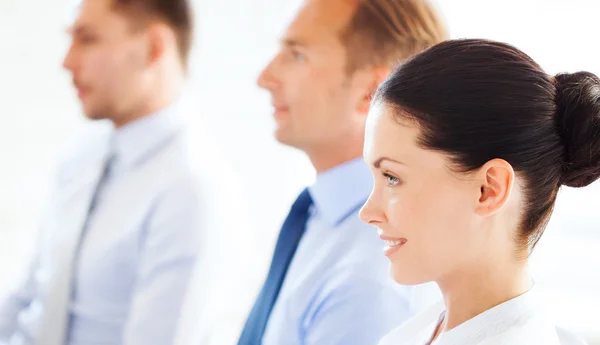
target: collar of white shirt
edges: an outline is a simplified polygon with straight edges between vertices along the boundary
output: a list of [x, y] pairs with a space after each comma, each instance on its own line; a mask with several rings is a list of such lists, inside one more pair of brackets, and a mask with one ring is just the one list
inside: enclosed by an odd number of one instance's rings
[[[511, 344], [512, 345], [530, 344], [559, 345], [553, 323], [549, 320], [541, 302], [536, 287], [523, 294], [500, 304], [470, 319], [449, 331], [441, 333], [432, 344], [437, 345]], [[443, 302], [439, 302], [392, 332], [381, 341], [380, 345], [397, 344], [424, 344], [430, 339], [445, 308]]]
[[183, 126], [183, 101], [178, 101], [156, 112], [143, 117], [124, 126], [115, 130], [111, 143], [115, 158], [111, 171], [115, 166], [119, 169], [127, 169], [142, 163], [149, 157], [153, 155], [157, 149], [163, 147], [165, 142], [171, 139]]
[[537, 315], [541, 309], [541, 304], [537, 295], [535, 287], [521, 295], [500, 304], [476, 316], [447, 332], [441, 333], [435, 343], [437, 345], [466, 344], [477, 344], [485, 339], [492, 338], [506, 332], [515, 326], [524, 324]]

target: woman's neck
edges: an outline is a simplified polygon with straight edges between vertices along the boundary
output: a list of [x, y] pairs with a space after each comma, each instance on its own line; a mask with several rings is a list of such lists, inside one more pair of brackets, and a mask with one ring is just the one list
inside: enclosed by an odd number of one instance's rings
[[531, 288], [533, 284], [526, 261], [520, 262], [514, 262], [502, 265], [500, 259], [487, 265], [479, 264], [461, 272], [454, 272], [451, 278], [438, 282], [443, 295], [446, 309], [442, 331], [448, 331], [489, 309], [525, 293]]

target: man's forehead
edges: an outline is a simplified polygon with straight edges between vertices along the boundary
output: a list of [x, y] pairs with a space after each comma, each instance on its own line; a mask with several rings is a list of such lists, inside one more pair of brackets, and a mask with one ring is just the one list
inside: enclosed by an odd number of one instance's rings
[[111, 0], [79, 0], [73, 2], [76, 4], [73, 8], [73, 12], [75, 16], [75, 19], [100, 18], [107, 15], [111, 12], [110, 3], [111, 5]]
[[317, 38], [325, 34], [329, 34], [336, 37], [345, 29], [353, 16], [357, 6], [358, 0], [306, 0], [303, 4], [298, 13], [286, 31], [286, 38], [295, 41], [302, 41], [304, 36]]
[[101, 29], [105, 29], [120, 22], [121, 17], [118, 13], [112, 10], [111, 5], [111, 0], [81, 0], [75, 10], [71, 22], [67, 25], [73, 28], [88, 27], [100, 27]]

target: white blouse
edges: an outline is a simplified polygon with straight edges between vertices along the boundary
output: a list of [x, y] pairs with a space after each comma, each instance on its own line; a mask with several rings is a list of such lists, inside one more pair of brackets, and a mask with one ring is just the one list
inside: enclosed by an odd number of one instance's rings
[[[496, 306], [470, 319], [449, 331], [441, 333], [431, 345], [560, 345], [558, 336], [554, 325], [547, 316], [533, 289], [523, 294]], [[428, 344], [439, 323], [441, 317], [445, 311], [444, 302], [439, 302], [416, 316], [391, 332], [380, 341], [379, 345], [423, 345]]]

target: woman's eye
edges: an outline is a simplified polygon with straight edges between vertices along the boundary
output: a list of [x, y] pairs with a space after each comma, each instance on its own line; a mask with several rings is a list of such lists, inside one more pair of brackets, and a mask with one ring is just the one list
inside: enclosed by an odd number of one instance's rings
[[389, 174], [385, 173], [383, 174], [387, 181], [389, 186], [395, 186], [399, 184], [400, 182], [401, 181], [397, 178]]

